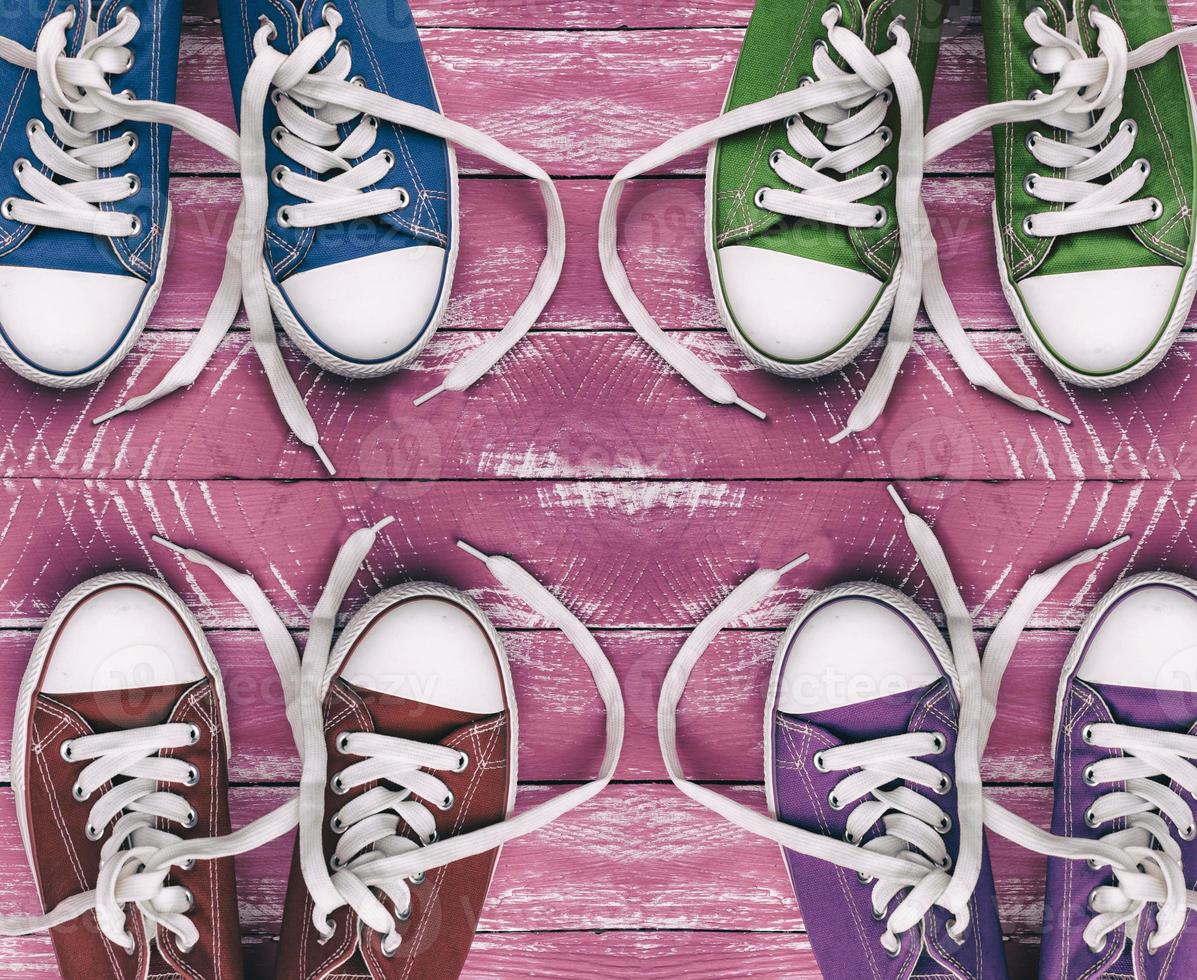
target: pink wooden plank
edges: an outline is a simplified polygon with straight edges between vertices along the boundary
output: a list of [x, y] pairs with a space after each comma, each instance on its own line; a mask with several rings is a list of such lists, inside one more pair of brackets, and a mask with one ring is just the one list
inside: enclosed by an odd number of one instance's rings
[[[670, 784], [620, 784], [534, 835], [506, 844], [479, 928], [491, 932], [618, 929], [719, 929], [794, 932], [803, 922], [776, 846], [742, 831], [679, 794]], [[286, 837], [238, 860], [239, 896], [242, 929], [249, 934], [277, 934], [291, 854], [291, 839]], [[1009, 934], [1037, 934], [1042, 914], [1043, 861], [1006, 843], [991, 838], [1004, 924]], [[0, 791], [0, 866], [13, 871], [0, 879], [0, 910], [16, 913], [37, 908], [17, 831], [11, 790]], [[283, 802], [291, 790], [236, 787], [232, 792], [233, 819], [236, 826]], [[1002, 789], [993, 793], [999, 801], [1036, 820], [1045, 821], [1050, 803], [1047, 789]], [[517, 806], [531, 805], [561, 791], [559, 787], [533, 787], [521, 792]], [[764, 808], [764, 794], [760, 788], [729, 790], [734, 798]]]
[[[422, 39], [446, 110], [450, 116], [486, 131], [536, 160], [555, 176], [606, 176], [678, 131], [706, 120], [719, 113], [744, 34], [740, 29], [603, 31], [430, 30], [422, 30]], [[218, 26], [204, 23], [185, 33], [182, 58], [187, 68], [180, 80], [179, 101], [232, 125], [231, 101]], [[984, 62], [979, 31], [973, 28], [944, 42], [930, 123], [935, 125], [986, 101]], [[992, 142], [983, 135], [933, 164], [936, 171], [974, 173], [992, 171]], [[231, 172], [229, 162], [182, 135], [175, 145], [171, 163], [178, 173]], [[677, 172], [700, 172], [705, 158], [695, 153], [670, 168]], [[467, 172], [492, 172], [491, 164], [467, 153], [462, 164]]]
[[[540, 630], [507, 632], [504, 636], [518, 696], [521, 734], [520, 775], [527, 783], [586, 778], [599, 768], [603, 736], [601, 708], [585, 668], [559, 634]], [[761, 718], [779, 632], [729, 631], [718, 639], [694, 674], [680, 712], [681, 742], [689, 775], [704, 780], [755, 782], [762, 778]], [[230, 778], [235, 782], [278, 783], [299, 781], [299, 768], [283, 711], [278, 679], [257, 633], [213, 630], [208, 637], [224, 672], [233, 744]], [[1035, 631], [1027, 635], [1008, 674], [999, 722], [995, 729], [985, 771], [988, 781], [1051, 782], [1049, 747], [1053, 699], [1062, 663], [1073, 637], [1070, 632]], [[627, 709], [627, 731], [617, 780], [665, 780], [656, 731], [657, 699], [662, 681], [683, 639], [679, 632], [603, 632], [599, 639], [619, 674]], [[20, 679], [37, 634], [29, 631], [0, 631], [0, 720], [12, 719]], [[0, 740], [0, 781], [9, 779], [9, 743]]]
[[[935, 609], [928, 585], [882, 482], [639, 483], [506, 481], [423, 484], [322, 481], [291, 483], [245, 481], [145, 482], [4, 480], [0, 484], [0, 545], [6, 557], [0, 585], [0, 626], [37, 626], [63, 593], [87, 576], [112, 568], [161, 571], [207, 625], [249, 627], [248, 617], [211, 575], [191, 570], [148, 540], [154, 532], [206, 547], [224, 560], [252, 571], [290, 625], [300, 626], [316, 600], [336, 549], [350, 530], [392, 514], [397, 522], [383, 534], [348, 596], [347, 609], [356, 608], [367, 594], [404, 579], [429, 578], [471, 590], [500, 626], [546, 625], [490, 579], [484, 567], [452, 546], [456, 537], [517, 557], [593, 627], [691, 627], [758, 563], [781, 562], [806, 549], [814, 559], [736, 626], [780, 629], [812, 592], [843, 580], [874, 578], [904, 588]], [[1130, 532], [1135, 544], [1070, 577], [1034, 618], [1035, 626], [1075, 626], [1120, 572], [1161, 568], [1191, 571], [1193, 544], [1188, 528], [1197, 500], [1197, 483], [932, 482], [908, 485], [905, 496], [938, 529], [968, 604], [981, 627], [991, 626], [1029, 574], [1084, 548]]]
[[[884, 477], [973, 479], [1186, 478], [1197, 473], [1191, 411], [1197, 338], [1187, 333], [1163, 365], [1145, 380], [1110, 393], [1063, 389], [1017, 334], [976, 334], [977, 349], [1014, 385], [1077, 420], [1070, 428], [1022, 411], [970, 386], [938, 340], [925, 334], [907, 360], [884, 418], [866, 434], [834, 447], [826, 441], [841, 428], [877, 364], [881, 341], [846, 371], [816, 381], [796, 382], [754, 370], [725, 333], [682, 334], [682, 340], [733, 378], [740, 394], [770, 413], [766, 423], [705, 400], [637, 338], [627, 333], [538, 333], [521, 344], [467, 394], [445, 394], [417, 409], [411, 401], [437, 383], [461, 354], [484, 340], [480, 333], [454, 332], [437, 336], [412, 370], [372, 382], [352, 382], [322, 373], [288, 352], [288, 359], [341, 476], [373, 479], [568, 478]], [[243, 332], [226, 340], [193, 389], [98, 428], [86, 421], [154, 383], [183, 352], [189, 339], [176, 331], [146, 335], [126, 362], [101, 388], [64, 392], [34, 386], [3, 370], [0, 376], [0, 472], [12, 476], [177, 478], [234, 477], [313, 478], [324, 474], [318, 462], [291, 437], [275, 407], [256, 355]]]

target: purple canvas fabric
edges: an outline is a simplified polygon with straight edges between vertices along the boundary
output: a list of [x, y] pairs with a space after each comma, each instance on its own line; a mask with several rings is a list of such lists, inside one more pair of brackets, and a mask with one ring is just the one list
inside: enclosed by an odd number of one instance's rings
[[[1197, 976], [1197, 919], [1191, 913], [1180, 937], [1152, 955], [1147, 952], [1147, 939], [1155, 930], [1155, 908], [1148, 909], [1130, 938], [1124, 929], [1110, 934], [1099, 952], [1090, 951], [1082, 935], [1091, 915], [1087, 902], [1094, 888], [1114, 883], [1108, 869], [1093, 870], [1086, 862], [1049, 859], [1040, 974], [1041, 980], [1073, 980], [1126, 977], [1136, 980], [1176, 980]], [[1125, 821], [1112, 822], [1094, 830], [1086, 825], [1085, 812], [1098, 798], [1120, 788], [1116, 783], [1088, 787], [1082, 775], [1088, 765], [1121, 752], [1087, 744], [1082, 735], [1086, 726], [1098, 723], [1124, 724], [1170, 732], [1197, 734], [1197, 698], [1190, 694], [1149, 689], [1091, 685], [1073, 675], [1067, 683], [1060, 714], [1055, 765], [1055, 793], [1052, 831], [1058, 835], [1099, 839], [1125, 826]], [[1197, 842], [1180, 842], [1189, 888], [1197, 887]], [[1197, 802], [1174, 782], [1170, 787], [1197, 810]]]
[[[887, 926], [873, 916], [870, 884], [862, 883], [855, 872], [795, 852], [785, 851], [787, 865], [819, 965], [826, 980], [914, 980], [945, 977], [960, 980], [1004, 980], [1006, 972], [1000, 927], [988, 854], [970, 907], [972, 923], [961, 946], [945, 934], [949, 916], [938, 909], [928, 914], [924, 922], [924, 939], [914, 930], [904, 936], [897, 956], [890, 956], [880, 942]], [[773, 787], [779, 820], [822, 834], [842, 838], [853, 807], [832, 810], [827, 797], [846, 773], [822, 773], [813, 766], [813, 755], [821, 749], [915, 731], [942, 733], [948, 744], [934, 763], [953, 778], [953, 789], [935, 800], [951, 815], [956, 811], [954, 754], [957, 737], [958, 702], [945, 678], [926, 688], [802, 717], [777, 713], [773, 721]], [[960, 842], [956, 822], [944, 839], [953, 858]], [[869, 835], [881, 832], [880, 822]]]

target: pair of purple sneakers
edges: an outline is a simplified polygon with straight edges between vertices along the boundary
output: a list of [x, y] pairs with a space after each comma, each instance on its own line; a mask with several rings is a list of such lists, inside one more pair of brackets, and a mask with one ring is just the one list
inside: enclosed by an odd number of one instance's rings
[[1040, 974], [1043, 980], [1159, 980], [1197, 976], [1197, 926], [1187, 922], [1197, 870], [1197, 719], [1197, 582], [1171, 574], [1138, 575], [1120, 582], [1087, 620], [1063, 670], [1058, 699], [1055, 744], [1055, 810], [1051, 835], [1019, 819], [983, 796], [979, 765], [994, 719], [1002, 675], [1034, 610], [1065, 575], [1127, 540], [1083, 553], [1029, 579], [992, 635], [982, 664], [969, 615], [935, 535], [894, 496], [946, 615], [949, 643], [922, 609], [897, 590], [870, 583], [849, 583], [815, 595], [790, 624], [776, 656], [765, 716], [765, 784], [772, 819], [685, 778], [677, 752], [674, 715], [691, 671], [715, 633], [764, 599], [788, 569], [755, 572], [695, 631], [673, 665], [663, 690], [658, 723], [669, 775], [683, 792], [746, 829], [780, 844], [820, 970], [830, 980], [1002, 980], [1008, 976], [984, 826], [1050, 857]]

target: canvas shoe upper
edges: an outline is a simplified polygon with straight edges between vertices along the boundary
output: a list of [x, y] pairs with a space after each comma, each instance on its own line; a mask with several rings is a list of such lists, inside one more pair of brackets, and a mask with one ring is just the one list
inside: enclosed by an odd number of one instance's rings
[[333, 648], [335, 621], [344, 596], [386, 521], [354, 532], [342, 545], [312, 619], [302, 662], [291, 634], [253, 579], [195, 550], [174, 547], [185, 559], [213, 570], [246, 607], [262, 633], [278, 672], [303, 769], [299, 797], [255, 824], [254, 832], [283, 834], [298, 823], [299, 835], [287, 902], [278, 976], [287, 980], [434, 978], [448, 980], [458, 975], [470, 946], [499, 848], [507, 841], [539, 829], [602, 791], [613, 775], [622, 746], [624, 709], [618, 679], [592, 634], [544, 587], [512, 560], [458, 545], [485, 564], [496, 580], [564, 632], [589, 668], [607, 712], [606, 746], [598, 777], [509, 817], [515, 784], [516, 706], [500, 641], [481, 611], [465, 596], [441, 585], [415, 584], [383, 592], [353, 618]]
[[32, 0], [7, 12], [0, 41], [0, 91], [6, 92], [0, 142], [0, 358], [24, 378], [61, 388], [89, 385], [109, 374], [127, 353], [145, 325], [162, 284], [170, 235], [170, 208], [167, 190], [171, 128], [161, 112], [148, 122], [124, 101], [169, 102], [174, 100], [181, 20], [181, 0]]
[[969, 615], [940, 544], [927, 524], [908, 510], [891, 487], [910, 538], [943, 607], [948, 626], [949, 645], [912, 601], [890, 589], [866, 583], [842, 586], [815, 597], [784, 635], [776, 658], [765, 711], [766, 788], [771, 814], [766, 816], [686, 777], [678, 754], [676, 714], [690, 674], [718, 631], [762, 602], [800, 559], [778, 570], [760, 569], [748, 577], [697, 627], [678, 654], [664, 682], [658, 709], [658, 732], [667, 770], [679, 790], [742, 828], [781, 845], [821, 970], [828, 980], [1005, 977], [1005, 966], [983, 830], [993, 804], [983, 797], [979, 763], [987, 742], [1001, 673], [1038, 604], [1070, 570], [1094, 560], [1126, 539], [1084, 553], [1032, 577], [1018, 594], [987, 645], [984, 670]]
[[[1192, 681], [1197, 670], [1197, 582], [1168, 572], [1130, 576], [1104, 597], [1083, 625], [1064, 668], [1059, 689], [1054, 744], [1055, 763], [1053, 832], [1068, 839], [1098, 841], [1126, 850], [1143, 865], [1134, 875], [1115, 874], [1109, 866], [1058, 857], [1049, 859], [1041, 977], [1132, 977], [1138, 980], [1190, 977], [1197, 968], [1197, 919], [1186, 913], [1184, 889], [1197, 890], [1197, 775], [1190, 761], [1197, 757], [1197, 702]], [[1173, 878], [1169, 900], [1153, 901], [1136, 892], [1137, 877], [1160, 882]]]
[[12, 920], [0, 919], [0, 931], [15, 933], [49, 925], [61, 976], [68, 980], [179, 978], [218, 980], [241, 977], [242, 961], [233, 862], [230, 857], [159, 866], [153, 857], [171, 845], [229, 833], [227, 790], [228, 733], [221, 674], [199, 625], [181, 601], [160, 579], [133, 573], [111, 573], [81, 584], [60, 602], [39, 637], [19, 692], [13, 743], [13, 780], [20, 830], [43, 903], [65, 913], [15, 929]]
[[1138, 379], [1162, 361], [1188, 316], [1197, 283], [1193, 270], [1193, 207], [1197, 194], [1192, 97], [1177, 45], [1197, 38], [1192, 28], [1174, 32], [1166, 0], [1077, 0], [1073, 3], [989, 0], [983, 5], [990, 100], [997, 119], [994, 220], [1002, 285], [1020, 327], [1037, 353], [1058, 376], [1080, 386], [1106, 388]]
[[548, 213], [547, 251], [530, 292], [503, 328], [460, 358], [437, 387], [415, 400], [418, 405], [442, 391], [463, 391], [491, 369], [531, 327], [554, 291], [564, 261], [565, 225], [559, 198], [546, 171], [481, 132], [448, 119], [441, 112], [408, 5], [402, 0], [380, 4], [340, 4], [333, 0], [221, 0], [222, 26], [241, 134], [236, 154], [245, 195], [230, 242], [219, 295], [188, 351], [149, 392], [131, 398], [96, 421], [138, 409], [194, 382], [230, 327], [243, 300], [255, 346], [280, 409], [293, 434], [313, 450], [330, 473], [336, 472], [280, 351], [275, 326], [276, 318], [299, 349], [321, 367], [352, 377], [375, 377], [407, 365], [431, 338], [447, 303], [458, 242], [456, 171], [452, 146], [464, 147], [538, 182]]

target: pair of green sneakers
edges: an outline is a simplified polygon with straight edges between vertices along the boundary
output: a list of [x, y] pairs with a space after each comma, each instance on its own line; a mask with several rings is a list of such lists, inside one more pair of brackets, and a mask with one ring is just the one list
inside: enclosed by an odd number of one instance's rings
[[882, 360], [840, 437], [866, 429], [880, 416], [913, 337], [918, 307], [924, 302], [932, 324], [971, 382], [1023, 407], [1068, 421], [1008, 387], [973, 349], [945, 290], [921, 193], [924, 166], [942, 153], [986, 128], [995, 128], [995, 226], [1003, 287], [1022, 331], [1053, 373], [1076, 385], [1105, 388], [1140, 378], [1163, 359], [1187, 318], [1197, 280], [1193, 273], [1194, 126], [1192, 101], [1177, 45], [1197, 39], [1193, 29], [1173, 31], [1166, 0], [982, 0], [991, 103], [925, 134], [925, 118], [940, 48], [943, 5], [919, 0], [757, 0], [722, 116], [676, 137], [621, 171], [608, 194], [599, 248], [611, 290], [640, 335], [710, 399], [752, 410], [717, 373], [661, 330], [633, 293], [615, 248], [615, 211], [625, 181], [709, 143], [706, 211], [707, 251], [716, 299], [728, 330], [752, 362], [776, 374], [809, 379], [845, 367], [892, 321]]

